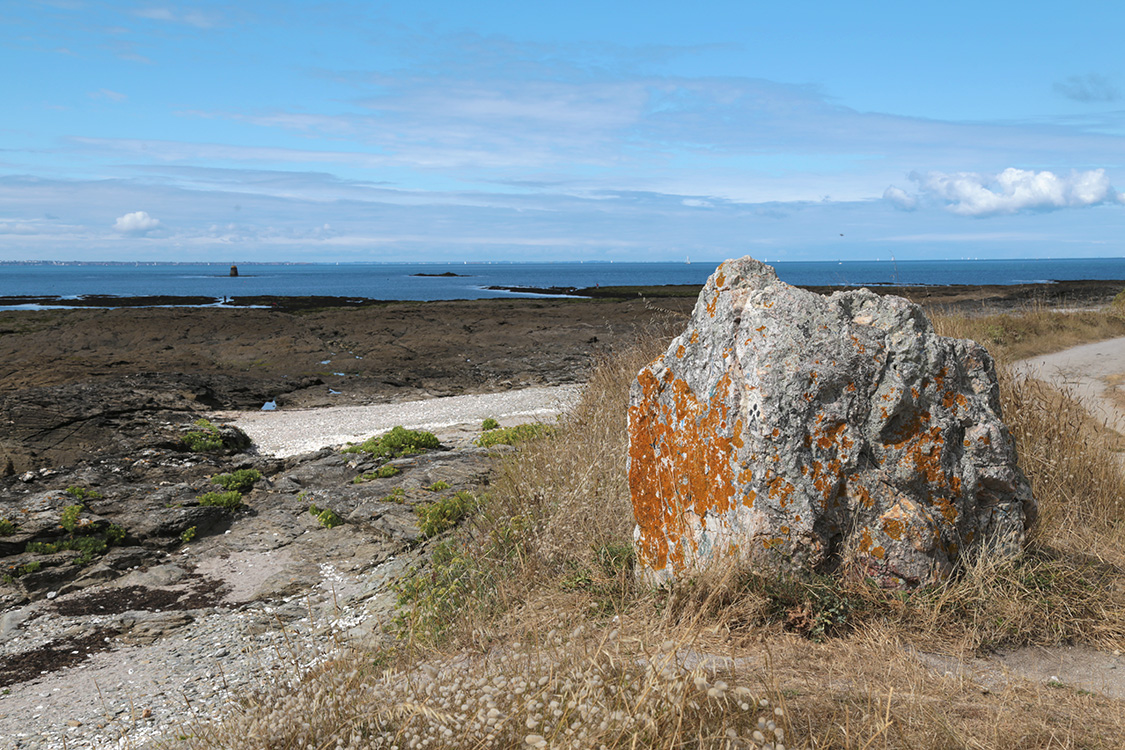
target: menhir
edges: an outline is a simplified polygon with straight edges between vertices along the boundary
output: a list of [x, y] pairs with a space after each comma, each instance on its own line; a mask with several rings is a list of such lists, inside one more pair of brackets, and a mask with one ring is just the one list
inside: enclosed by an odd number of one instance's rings
[[959, 565], [979, 554], [1012, 555], [1020, 549], [1037, 509], [1001, 415], [994, 366], [987, 352], [974, 342], [937, 336], [921, 308], [903, 299], [860, 290], [823, 296], [780, 283], [772, 268], [749, 257], [722, 263], [705, 285], [686, 331], [674, 340], [666, 353], [641, 371], [631, 390], [629, 413], [629, 479], [636, 522], [635, 543], [642, 576], [658, 582], [714, 564], [737, 564], [762, 573], [832, 572], [845, 568], [892, 588], [912, 588], [945, 580]]

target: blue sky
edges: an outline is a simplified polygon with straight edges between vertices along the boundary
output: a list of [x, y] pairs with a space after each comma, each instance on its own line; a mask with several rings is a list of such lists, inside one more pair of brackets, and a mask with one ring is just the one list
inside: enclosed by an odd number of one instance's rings
[[1125, 72], [1118, 47], [1125, 7], [1116, 2], [1044, 3], [608, 2], [169, 3], [60, 1], [0, 3], [0, 259], [261, 261], [272, 260], [357, 261], [519, 259], [715, 260], [747, 254], [772, 260], [908, 258], [1119, 256], [1125, 231], [1125, 120]]

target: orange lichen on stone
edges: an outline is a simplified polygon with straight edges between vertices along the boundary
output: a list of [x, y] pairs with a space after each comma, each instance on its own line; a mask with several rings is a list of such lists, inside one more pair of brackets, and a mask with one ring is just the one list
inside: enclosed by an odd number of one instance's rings
[[849, 483], [850, 494], [859, 500], [863, 506], [869, 508], [874, 507], [874, 500], [871, 496], [870, 492], [867, 487], [862, 484], [856, 483]]
[[699, 333], [698, 329], [694, 329], [690, 338], [690, 343], [694, 344], [698, 342], [699, 338]]
[[686, 347], [682, 344], [677, 347], [676, 358], [683, 358], [686, 352]]
[[905, 529], [902, 521], [896, 518], [885, 518], [882, 522], [882, 527], [883, 531], [887, 536], [896, 541], [901, 540]]
[[952, 524], [956, 522], [958, 514], [957, 510], [953, 503], [949, 498], [943, 497], [936, 497], [933, 501], [934, 506], [938, 508], [947, 523]]
[[683, 380], [673, 377], [670, 382], [660, 382], [647, 367], [637, 378], [643, 395], [639, 403], [630, 407], [629, 479], [635, 516], [641, 531], [638, 552], [639, 562], [650, 569], [662, 570], [670, 565], [676, 572], [685, 569], [683, 544], [695, 545], [689, 526], [711, 513], [723, 515], [736, 505], [734, 453], [741, 443], [742, 420], [734, 421], [734, 435], [726, 436], [720, 426], [730, 421], [727, 404], [731, 382], [730, 373], [723, 374], [709, 401], [701, 402]]
[[789, 504], [792, 495], [796, 489], [794, 485], [783, 477], [771, 471], [767, 475], [767, 485], [769, 499], [777, 501], [778, 507], [783, 508]]

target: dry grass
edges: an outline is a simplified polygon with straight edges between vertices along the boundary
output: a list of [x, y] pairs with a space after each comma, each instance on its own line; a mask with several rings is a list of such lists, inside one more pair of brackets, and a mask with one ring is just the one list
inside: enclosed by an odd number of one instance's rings
[[[1001, 359], [1003, 407], [1042, 513], [1026, 554], [1013, 562], [982, 562], [945, 586], [904, 596], [840, 580], [778, 581], [733, 574], [706, 576], [657, 592], [637, 588], [631, 572], [631, 515], [624, 469], [626, 391], [638, 368], [663, 348], [662, 336], [602, 362], [574, 416], [551, 436], [530, 442], [497, 465], [489, 498], [476, 518], [438, 549], [429, 569], [403, 586], [402, 646], [377, 656], [356, 653], [314, 672], [295, 672], [291, 685], [262, 691], [222, 725], [197, 725], [185, 745], [195, 748], [473, 747], [742, 748], [986, 748], [1125, 748], [1125, 703], [1068, 687], [1030, 683], [969, 665], [972, 658], [994, 647], [1067, 643], [1125, 650], [1125, 484], [1118, 469], [1117, 441], [1063, 394], [1005, 377], [1004, 358], [1032, 353], [1030, 341], [1048, 349], [1125, 331], [1114, 314], [1055, 314], [1035, 309], [1026, 316], [937, 320], [942, 332], [980, 337]], [[1001, 330], [999, 345], [986, 334]]]
[[1039, 305], [1033, 305], [1015, 312], [977, 316], [950, 314], [940, 310], [930, 310], [931, 318], [938, 333], [947, 336], [972, 339], [986, 346], [997, 361], [1009, 363], [1034, 356], [1059, 351], [1085, 343], [1117, 337], [1125, 336], [1125, 304], [1116, 304], [1106, 309], [1061, 312]]

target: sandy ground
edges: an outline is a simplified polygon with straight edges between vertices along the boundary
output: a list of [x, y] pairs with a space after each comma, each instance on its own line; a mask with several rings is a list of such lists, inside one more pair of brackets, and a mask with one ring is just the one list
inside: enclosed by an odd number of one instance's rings
[[1075, 347], [1071, 349], [1026, 360], [1017, 365], [1016, 374], [1038, 379], [1073, 395], [1098, 420], [1120, 433], [1125, 434], [1125, 403], [1117, 388], [1125, 379], [1125, 338], [1116, 338]]
[[499, 393], [457, 396], [387, 404], [253, 412], [222, 412], [215, 415], [221, 421], [236, 425], [249, 435], [260, 453], [280, 457], [300, 454], [352, 442], [359, 442], [397, 426], [446, 433], [451, 428], [462, 425], [479, 432], [480, 424], [485, 418], [494, 418], [504, 426], [535, 420], [548, 422], [577, 401], [581, 388], [575, 385], [527, 388]]

